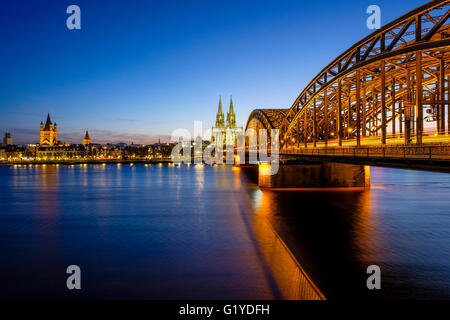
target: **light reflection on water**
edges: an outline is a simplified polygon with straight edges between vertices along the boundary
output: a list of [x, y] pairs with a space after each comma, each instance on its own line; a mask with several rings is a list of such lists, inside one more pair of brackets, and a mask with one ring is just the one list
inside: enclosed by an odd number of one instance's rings
[[[0, 281], [3, 287], [0, 297], [173, 298], [186, 299], [227, 298], [231, 299], [316, 298], [303, 282], [299, 270], [304, 270], [327, 298], [387, 298], [402, 297], [425, 298], [450, 298], [450, 225], [449, 206], [450, 176], [445, 174], [377, 168], [372, 168], [372, 188], [368, 190], [261, 190], [249, 184], [242, 171], [226, 167], [192, 167], [94, 165], [90, 166], [25, 166], [0, 169]], [[65, 288], [65, 266], [78, 263], [83, 271], [83, 291], [78, 293], [68, 292]], [[371, 264], [381, 265], [383, 290], [374, 293], [367, 290], [365, 268]]]
[[[240, 177], [225, 167], [210, 168], [154, 166], [107, 166], [81, 166], [65, 167], [39, 166], [27, 168], [0, 168], [0, 269], [1, 297], [51, 298], [136, 298], [211, 299], [217, 298], [242, 299], [246, 298], [269, 299], [277, 296], [260, 260], [253, 240], [239, 210], [241, 188], [234, 188], [241, 184]], [[66, 267], [72, 264], [80, 265], [83, 275], [83, 291], [69, 293], [65, 286]]]
[[[266, 217], [281, 236], [307, 273], [325, 294], [327, 298], [450, 298], [450, 197], [450, 175], [447, 174], [382, 168], [371, 168], [372, 189], [368, 190], [327, 189], [323, 190], [255, 190], [253, 195], [257, 213]], [[373, 264], [380, 265], [382, 272], [382, 291], [369, 291], [366, 287], [366, 267]]]

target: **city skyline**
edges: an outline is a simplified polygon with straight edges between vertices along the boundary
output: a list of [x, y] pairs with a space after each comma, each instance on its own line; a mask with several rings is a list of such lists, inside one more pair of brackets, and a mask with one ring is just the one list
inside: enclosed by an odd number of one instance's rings
[[[66, 5], [46, 6], [28, 0], [3, 4], [1, 22], [3, 26], [2, 36], [5, 56], [1, 63], [3, 74], [0, 84], [4, 89], [0, 94], [0, 129], [11, 131], [16, 143], [33, 143], [40, 130], [33, 125], [49, 112], [64, 125], [60, 133], [61, 138], [70, 142], [81, 141], [86, 129], [101, 143], [125, 141], [145, 144], [169, 137], [171, 132], [179, 127], [192, 130], [194, 121], [202, 120], [205, 128], [212, 128], [218, 97], [234, 96], [237, 124], [244, 127], [251, 110], [259, 107], [287, 108], [308, 82], [328, 63], [335, 57], [335, 52], [341, 52], [372, 31], [366, 28], [368, 2], [359, 2], [325, 1], [322, 9], [314, 5], [288, 1], [281, 4], [274, 1], [258, 2], [256, 9], [252, 2], [202, 3], [186, 2], [174, 8], [171, 3], [109, 2], [92, 3], [78, 0], [82, 13], [82, 30], [70, 31], [65, 27]], [[394, 3], [377, 1], [382, 11], [382, 24], [418, 6], [421, 1], [401, 1]], [[323, 28], [323, 23], [333, 24], [333, 28]], [[304, 46], [303, 38], [308, 39], [308, 45]], [[347, 19], [333, 19], [338, 15]]]
[[[59, 128], [56, 122], [51, 121], [50, 111], [46, 117], [45, 126], [43, 121], [40, 122], [40, 127], [37, 137], [33, 137], [34, 142], [22, 143], [15, 143], [19, 145], [30, 145], [37, 144], [41, 146], [55, 146], [59, 144], [64, 144], [68, 143], [73, 144], [79, 144], [80, 135], [79, 131], [73, 132], [71, 136], [63, 135], [57, 135]], [[236, 128], [236, 117], [234, 111], [233, 100], [230, 96], [230, 105], [227, 114], [227, 123], [226, 127]], [[152, 141], [152, 143], [158, 142], [159, 143], [168, 143], [173, 142], [170, 135], [167, 136], [163, 135], [156, 136], [156, 141]], [[110, 137], [105, 140], [101, 139], [96, 142], [98, 144], [103, 144], [126, 143], [129, 141], [115, 141], [114, 137]], [[208, 140], [212, 138], [212, 136], [210, 128], [203, 128], [204, 130], [202, 138]], [[91, 143], [83, 143], [87, 139], [91, 140], [88, 133], [89, 129], [86, 129], [82, 135], [83, 145], [89, 144]], [[4, 135], [5, 140], [7, 135], [11, 140], [11, 130], [8, 129], [4, 130], [0, 130], [0, 134]], [[219, 95], [219, 110], [221, 113], [222, 107], [222, 99]], [[35, 129], [26, 129], [28, 133], [32, 133]], [[43, 129], [49, 136], [47, 137], [43, 137]], [[131, 144], [134, 144], [133, 137], [129, 137]], [[243, 127], [238, 127], [239, 131], [243, 131]], [[143, 145], [150, 143], [137, 143]], [[98, 132], [94, 128], [93, 132]], [[216, 125], [217, 127], [217, 120]]]

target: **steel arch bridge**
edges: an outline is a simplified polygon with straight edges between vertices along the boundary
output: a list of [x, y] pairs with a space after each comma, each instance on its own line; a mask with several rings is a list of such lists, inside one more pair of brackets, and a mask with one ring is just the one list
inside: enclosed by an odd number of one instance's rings
[[[450, 0], [435, 0], [423, 5], [393, 21], [358, 42], [341, 54], [316, 75], [295, 100], [289, 109], [257, 109], [252, 112], [247, 123], [247, 129], [280, 129], [280, 149], [282, 153], [310, 153], [318, 149], [343, 148], [360, 149], [364, 147], [411, 146], [449, 145], [450, 135], [450, 27], [448, 19], [450, 12]], [[450, 155], [449, 148], [438, 151], [446, 155]]]

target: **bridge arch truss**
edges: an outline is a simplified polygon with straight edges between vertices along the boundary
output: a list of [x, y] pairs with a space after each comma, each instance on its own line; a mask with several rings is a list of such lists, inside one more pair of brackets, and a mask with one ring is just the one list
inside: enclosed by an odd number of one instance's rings
[[246, 127], [273, 129], [280, 129], [281, 148], [331, 146], [374, 144], [384, 145], [389, 144], [422, 144], [432, 140], [437, 141], [443, 137], [448, 137], [450, 128], [450, 25], [448, 21], [450, 10], [450, 0], [434, 0], [416, 9], [395, 20], [358, 42], [335, 59], [316, 76], [299, 95], [289, 109], [259, 109], [252, 111]]

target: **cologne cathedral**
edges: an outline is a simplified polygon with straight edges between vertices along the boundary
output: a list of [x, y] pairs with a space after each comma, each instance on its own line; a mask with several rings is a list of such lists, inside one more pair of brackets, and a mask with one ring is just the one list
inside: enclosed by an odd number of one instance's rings
[[222, 108], [222, 102], [220, 96], [218, 111], [216, 117], [216, 121], [215, 125], [212, 129], [212, 142], [215, 142], [217, 146], [218, 144], [227, 145], [236, 145], [236, 141], [238, 136], [243, 135], [243, 127], [236, 127], [236, 116], [234, 112], [233, 101], [231, 96], [229, 110], [227, 114], [226, 121], [225, 120]]

